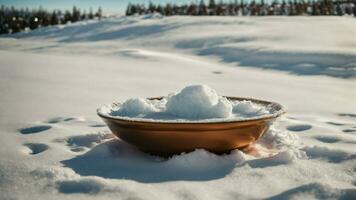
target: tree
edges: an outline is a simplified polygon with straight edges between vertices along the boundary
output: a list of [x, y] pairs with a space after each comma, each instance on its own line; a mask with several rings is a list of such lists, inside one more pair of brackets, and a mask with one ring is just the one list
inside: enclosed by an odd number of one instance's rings
[[191, 3], [187, 10], [187, 14], [190, 15], [197, 15], [198, 14], [197, 10], [197, 6], [193, 3]]
[[157, 12], [163, 15], [163, 9], [161, 5], [158, 5], [157, 8]]
[[70, 11], [66, 10], [64, 14], [64, 23], [72, 22], [71, 21], [72, 17], [72, 13], [71, 15]]
[[173, 4], [172, 9], [172, 14], [175, 15], [181, 15], [180, 11], [179, 6], [178, 6], [175, 4]]
[[77, 8], [76, 6], [73, 6], [71, 18], [71, 22], [75, 22], [80, 20], [80, 12]]
[[39, 24], [38, 22], [39, 22], [37, 17], [34, 15], [30, 17], [30, 21], [29, 26], [30, 29], [34, 29], [38, 28]]
[[98, 19], [101, 19], [102, 17], [102, 10], [100, 6], [98, 9], [98, 10], [95, 15]]
[[209, 15], [216, 15], [216, 7], [215, 0], [209, 0], [208, 11]]
[[148, 10], [151, 14], [152, 13], [156, 12], [156, 7], [150, 0], [149, 3]]
[[94, 18], [94, 14], [93, 13], [92, 8], [90, 8], [88, 16], [89, 19], [93, 19]]
[[216, 12], [215, 10], [216, 15], [225, 15], [225, 10], [224, 5], [222, 1], [223, 0], [220, 0], [220, 1], [216, 7]]
[[84, 10], [80, 18], [80, 20], [87, 20], [88, 17], [86, 16], [88, 16], [85, 10]]
[[251, 16], [255, 16], [257, 14], [256, 9], [256, 2], [254, 0], [250, 3], [249, 10], [250, 10], [250, 14]]
[[55, 25], [59, 24], [59, 19], [56, 11], [54, 10], [52, 13], [51, 18], [50, 22], [51, 20], [51, 25]]
[[164, 14], [167, 16], [173, 15], [172, 14], [172, 8], [170, 4], [167, 4], [164, 10]]
[[198, 15], [207, 15], [208, 11], [207, 12], [207, 8], [204, 2], [204, 0], [201, 0], [199, 6], [198, 11]]
[[4, 6], [0, 6], [0, 34], [9, 33], [14, 33], [22, 31], [28, 29], [34, 29], [51, 25], [56, 25], [62, 23], [73, 22], [81, 20], [87, 19], [87, 14], [80, 15], [80, 11], [74, 6], [71, 13], [68, 9], [63, 16], [61, 10], [54, 10], [50, 12], [46, 10], [41, 7], [37, 9], [29, 10], [28, 8], [24, 9], [17, 9], [14, 7], [8, 8]]

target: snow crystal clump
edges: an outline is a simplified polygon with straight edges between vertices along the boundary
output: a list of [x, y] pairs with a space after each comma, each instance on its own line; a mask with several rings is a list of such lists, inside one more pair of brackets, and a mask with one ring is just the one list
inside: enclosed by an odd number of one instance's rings
[[234, 102], [233, 105], [233, 113], [235, 113], [244, 116], [252, 116], [268, 114], [269, 113], [268, 110], [267, 111], [265, 107], [262, 107], [253, 103], [250, 101], [249, 101], [243, 100], [245, 101]]
[[297, 160], [302, 159], [306, 159], [307, 157], [307, 156], [304, 151], [300, 151], [299, 149], [290, 149], [280, 152], [274, 156], [273, 157], [272, 159], [277, 162], [286, 164], [294, 162]]
[[214, 154], [202, 149], [198, 149], [194, 151], [189, 153], [183, 153], [179, 155], [174, 156], [164, 163], [164, 167], [169, 169], [169, 168], [178, 170], [199, 171], [213, 171], [221, 169], [223, 167], [227, 167], [236, 165], [238, 163], [244, 163], [246, 155], [242, 151], [236, 150], [232, 151], [229, 155], [218, 155]]
[[32, 171], [31, 172], [30, 174], [36, 178], [59, 179], [58, 180], [62, 179], [66, 179], [77, 178], [80, 176], [73, 171], [73, 170], [69, 168], [65, 168], [57, 166], [42, 166], [44, 167], [40, 167]]
[[116, 115], [131, 116], [135, 116], [142, 115], [157, 111], [157, 110], [155, 107], [149, 100], [141, 98], [132, 98], [134, 99], [129, 99], [124, 102], [121, 106], [119, 110], [116, 111], [112, 114]]
[[301, 145], [298, 135], [294, 133], [287, 131], [282, 131], [278, 129], [273, 126], [272, 125], [259, 141], [259, 143], [265, 146], [268, 146], [272, 148], [280, 149], [288, 147], [289, 149], [292, 148], [299, 148]]
[[307, 159], [308, 157], [305, 151], [301, 150], [302, 144], [299, 139], [298, 135], [295, 134], [288, 131], [281, 131], [272, 126], [271, 126], [267, 132], [264, 135], [258, 142], [260, 144], [267, 147], [268, 148], [275, 149], [280, 151], [278, 154], [273, 157], [273, 160], [282, 163], [290, 163], [296, 161], [294, 160], [303, 159]]
[[167, 109], [167, 112], [180, 117], [190, 119], [197, 119], [220, 118], [229, 118], [232, 114], [232, 106], [230, 102], [224, 97], [219, 96], [216, 91], [212, 89], [205, 85], [192, 85], [184, 88], [181, 92], [174, 95], [169, 98], [166, 105]]

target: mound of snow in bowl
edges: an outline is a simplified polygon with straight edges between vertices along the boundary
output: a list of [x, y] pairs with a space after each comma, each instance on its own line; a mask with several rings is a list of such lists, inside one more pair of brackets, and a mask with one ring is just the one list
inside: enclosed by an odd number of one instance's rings
[[272, 113], [268, 107], [246, 100], [241, 101], [235, 100], [230, 100], [225, 97], [221, 96], [213, 89], [205, 85], [194, 85], [183, 88], [180, 92], [171, 94], [159, 100], [157, 99], [152, 100], [140, 98], [129, 99], [122, 103], [103, 108], [98, 112], [107, 113], [112, 116], [117, 116], [121, 118], [128, 118], [137, 120], [144, 119], [166, 121], [216, 121], [236, 119], [241, 119], [254, 118], [267, 115]]
[[232, 114], [232, 104], [224, 97], [218, 95], [216, 91], [212, 89], [205, 85], [194, 85], [186, 87], [180, 92], [170, 97], [167, 102], [166, 107], [166, 112], [170, 113], [177, 116], [188, 119], [197, 119], [220, 118], [229, 118]]

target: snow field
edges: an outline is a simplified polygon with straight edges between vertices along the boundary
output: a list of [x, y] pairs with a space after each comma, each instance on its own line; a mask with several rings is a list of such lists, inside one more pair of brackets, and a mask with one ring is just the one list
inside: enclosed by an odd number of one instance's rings
[[[355, 199], [356, 109], [354, 100], [356, 96], [355, 69], [355, 19], [345, 17], [275, 17], [257, 18], [209, 17], [205, 18], [185, 17], [165, 17], [161, 19], [138, 17], [119, 17], [96, 22], [81, 23], [58, 27], [49, 27], [18, 35], [13, 38], [0, 38], [0, 135], [0, 199], [179, 199], [261, 199]], [[251, 97], [278, 102], [286, 106], [288, 111], [257, 144], [244, 151], [234, 151], [227, 155], [220, 156], [201, 150], [164, 159], [145, 154], [115, 138], [96, 115], [95, 109], [99, 106], [115, 100], [122, 101], [131, 98], [160, 96], [192, 84], [207, 84], [223, 95]]]

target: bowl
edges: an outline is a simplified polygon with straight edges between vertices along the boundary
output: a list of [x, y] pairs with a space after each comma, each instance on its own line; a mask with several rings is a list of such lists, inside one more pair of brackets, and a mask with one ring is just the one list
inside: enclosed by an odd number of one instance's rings
[[[96, 111], [108, 126], [112, 133], [122, 140], [130, 144], [147, 153], [160, 156], [167, 157], [185, 152], [190, 152], [196, 149], [203, 149], [218, 154], [227, 153], [235, 149], [242, 149], [256, 141], [266, 132], [273, 121], [285, 112], [284, 107], [277, 103], [249, 98], [233, 97], [225, 97], [231, 100], [248, 100], [261, 105], [266, 106], [270, 109], [272, 114], [266, 115], [259, 117], [240, 120], [216, 121], [210, 121], [206, 122], [202, 121], [176, 122], [165, 121], [141, 120], [136, 120], [118, 116], [112, 116], [104, 112], [100, 108]], [[163, 97], [147, 98], [152, 100], [156, 99], [159, 100]], [[112, 105], [118, 105], [114, 103]]]

